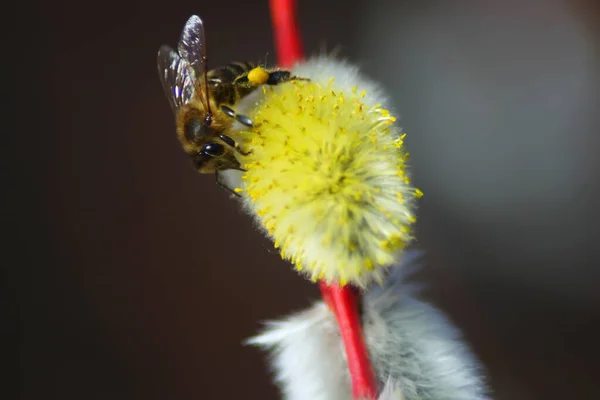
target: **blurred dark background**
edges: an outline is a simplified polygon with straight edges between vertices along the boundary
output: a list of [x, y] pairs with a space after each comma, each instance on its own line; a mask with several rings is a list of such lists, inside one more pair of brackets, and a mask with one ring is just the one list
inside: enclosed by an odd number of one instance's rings
[[[17, 126], [3, 161], [6, 209], [3, 224], [11, 239], [5, 242], [5, 330], [15, 339], [4, 342], [18, 355], [18, 380], [22, 399], [147, 399], [278, 398], [262, 353], [240, 343], [258, 331], [261, 322], [306, 307], [319, 293], [282, 262], [226, 193], [217, 188], [211, 177], [196, 174], [174, 136], [172, 115], [158, 80], [155, 59], [160, 44], [175, 45], [186, 18], [196, 13], [206, 20], [209, 57], [212, 67], [236, 59], [275, 60], [267, 2], [135, 1], [69, 2], [20, 3], [27, 16], [5, 39], [18, 47], [9, 62], [16, 65]], [[415, 278], [429, 286], [423, 297], [445, 311], [462, 331], [488, 371], [495, 399], [600, 399], [600, 328], [599, 239], [600, 151], [600, 9], [597, 1], [335, 1], [299, 0], [299, 11], [307, 52], [340, 47], [341, 53], [387, 86], [407, 132], [416, 183], [426, 193], [421, 203], [418, 247], [427, 252], [425, 266]]]

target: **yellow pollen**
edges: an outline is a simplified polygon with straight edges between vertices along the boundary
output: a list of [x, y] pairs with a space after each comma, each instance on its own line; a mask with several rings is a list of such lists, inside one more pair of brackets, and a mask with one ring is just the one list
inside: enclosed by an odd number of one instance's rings
[[247, 77], [250, 82], [256, 85], [261, 85], [265, 84], [268, 80], [269, 78], [269, 74], [264, 68], [260, 67], [256, 67], [248, 72]]

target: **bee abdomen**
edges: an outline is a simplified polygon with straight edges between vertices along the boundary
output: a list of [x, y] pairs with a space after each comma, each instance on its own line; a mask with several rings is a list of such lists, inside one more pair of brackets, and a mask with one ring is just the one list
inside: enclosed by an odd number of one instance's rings
[[229, 64], [228, 63], [227, 67], [232, 70], [236, 72], [238, 76], [248, 72], [257, 66], [256, 65], [256, 64], [248, 62], [233, 62]]
[[254, 68], [256, 67], [256, 64], [248, 62], [233, 62], [210, 71], [207, 78], [215, 84], [214, 88], [213, 95], [218, 104], [226, 104], [233, 105], [241, 98], [245, 96], [255, 88], [248, 87], [244, 87], [234, 84], [237, 78], [246, 74]]
[[247, 62], [233, 62], [226, 65], [215, 69], [209, 72], [209, 79], [219, 79], [223, 83], [232, 83], [235, 79], [251, 70], [257, 66], [253, 63]]

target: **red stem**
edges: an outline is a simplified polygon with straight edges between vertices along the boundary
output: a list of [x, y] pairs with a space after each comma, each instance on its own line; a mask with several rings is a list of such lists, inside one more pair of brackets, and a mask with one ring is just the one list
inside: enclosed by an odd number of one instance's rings
[[275, 41], [278, 63], [282, 67], [290, 68], [293, 64], [304, 57], [303, 54], [302, 44], [296, 20], [296, 5], [295, 0], [269, 0], [273, 27], [275, 37]]
[[344, 345], [350, 372], [353, 395], [355, 399], [375, 399], [377, 394], [377, 383], [373, 369], [369, 357], [363, 333], [358, 310], [358, 302], [360, 294], [353, 288], [348, 285], [341, 287], [334, 285], [330, 286], [321, 281], [320, 286], [323, 297], [335, 315]]
[[[320, 287], [323, 298], [335, 315], [344, 345], [350, 372], [353, 396], [357, 399], [375, 399], [377, 394], [377, 383], [369, 357], [364, 338], [358, 310], [358, 302], [360, 294], [348, 285], [341, 287], [337, 285], [328, 285], [321, 281]], [[295, 0], [269, 0], [276, 45], [278, 64], [282, 67], [291, 67], [296, 62], [304, 58], [302, 44], [296, 20]]]

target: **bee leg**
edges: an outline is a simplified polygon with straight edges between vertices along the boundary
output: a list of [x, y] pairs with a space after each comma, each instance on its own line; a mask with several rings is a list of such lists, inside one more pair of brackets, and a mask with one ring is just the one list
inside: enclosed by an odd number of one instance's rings
[[248, 127], [254, 127], [252, 120], [248, 117], [244, 115], [238, 114], [232, 109], [229, 107], [225, 105], [221, 105], [220, 108], [225, 114], [232, 118], [233, 118], [242, 124]]
[[265, 84], [270, 85], [278, 85], [278, 84], [290, 81], [299, 80], [309, 81], [311, 79], [293, 76], [290, 71], [284, 70], [269, 71], [261, 67], [257, 67], [245, 74], [234, 81], [234, 84], [250, 88], [257, 87]]
[[301, 77], [293, 76], [290, 71], [281, 70], [279, 71], [274, 71], [269, 73], [269, 77], [265, 83], [269, 85], [275, 85], [286, 82], [290, 81], [299, 80], [310, 81], [310, 79]]
[[230, 146], [230, 147], [237, 148], [237, 144], [233, 139], [226, 135], [220, 134], [219, 137], [223, 142]]
[[254, 127], [254, 125], [251, 119], [248, 117], [244, 115], [236, 114], [235, 119], [242, 124], [248, 127]]
[[251, 150], [247, 152], [243, 152], [239, 146], [236, 146], [236, 150], [243, 156], [248, 156], [252, 154], [254, 152]]
[[228, 145], [233, 148], [239, 153], [244, 156], [248, 156], [248, 155], [252, 154], [252, 151], [247, 152], [243, 152], [238, 144], [232, 139], [228, 136], [222, 134], [218, 136], [220, 137], [219, 138]]
[[218, 170], [215, 174], [216, 182], [221, 188], [233, 194], [237, 197], [242, 197], [241, 195], [230, 188], [223, 183], [220, 178], [220, 176]]

